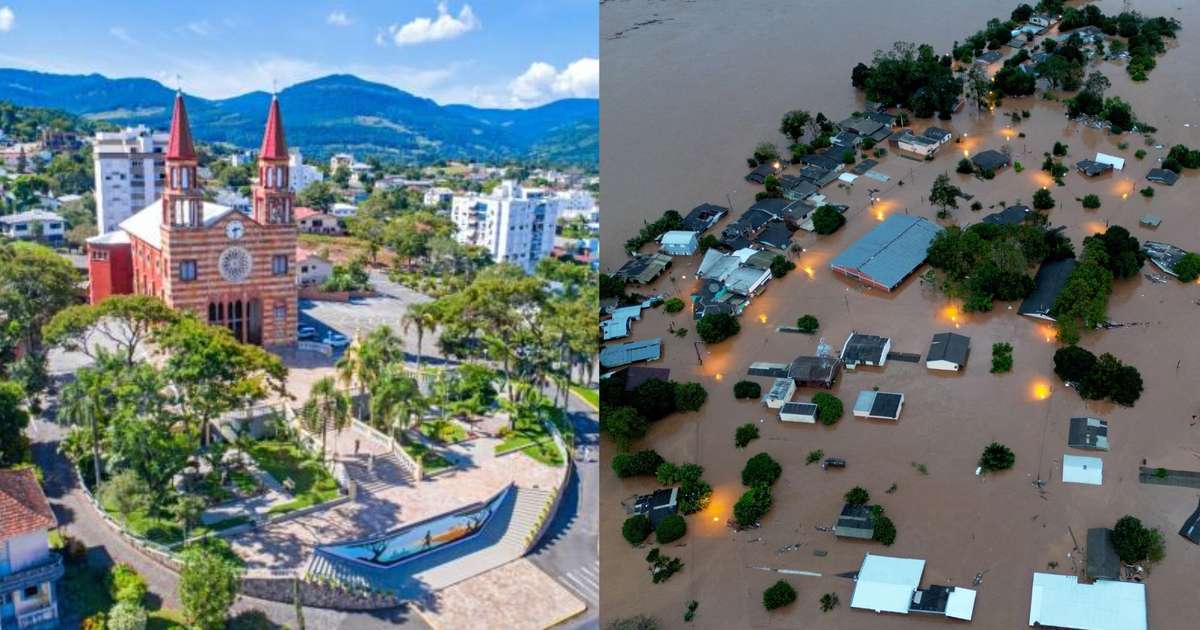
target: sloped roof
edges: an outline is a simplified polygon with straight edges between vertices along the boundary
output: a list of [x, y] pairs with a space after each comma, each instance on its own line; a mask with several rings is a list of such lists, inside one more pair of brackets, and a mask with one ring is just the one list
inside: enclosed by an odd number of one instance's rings
[[991, 169], [994, 170], [1006, 166], [1010, 163], [1010, 158], [1000, 151], [988, 149], [971, 157], [971, 162], [979, 168], [983, 170]]
[[1087, 532], [1086, 563], [1087, 576], [1092, 579], [1106, 579], [1119, 580], [1121, 563], [1116, 549], [1112, 539], [1112, 530], [1107, 528], [1089, 528]]
[[1109, 450], [1108, 427], [1106, 422], [1097, 418], [1085, 417], [1072, 417], [1069, 422], [1068, 441], [1068, 446], [1075, 448], [1094, 450]]
[[844, 271], [854, 271], [875, 281], [884, 286], [895, 287], [925, 261], [929, 245], [942, 228], [921, 217], [906, 215], [892, 215], [843, 251], [830, 264], [831, 268]]
[[1075, 575], [1060, 575], [1034, 572], [1030, 606], [1029, 625], [1035, 625], [1086, 630], [1146, 630], [1147, 624], [1145, 585], [1141, 583], [1106, 580], [1099, 580], [1092, 584], [1080, 584]]
[[[128, 232], [133, 236], [156, 248], [161, 249], [162, 201], [158, 200], [151, 203], [138, 212], [121, 222], [119, 228]], [[202, 205], [202, 218], [204, 227], [210, 227], [232, 212], [237, 212], [234, 208], [210, 202], [204, 201]], [[248, 217], [244, 217], [244, 221], [253, 221]]]
[[33, 531], [52, 528], [56, 525], [55, 517], [32, 469], [0, 469], [0, 541]]
[[925, 560], [890, 557], [866, 554], [858, 575], [851, 601], [851, 607], [872, 610], [876, 612], [891, 612], [907, 614], [912, 595], [921, 581]]
[[602, 367], [610, 368], [623, 366], [634, 362], [656, 360], [661, 357], [661, 337], [645, 340], [635, 341], [609, 346], [601, 349], [599, 358]]
[[280, 160], [288, 160], [289, 156], [283, 128], [282, 118], [277, 97], [273, 97], [270, 106], [264, 135], [259, 154], [259, 159]]
[[178, 91], [175, 98], [167, 150], [165, 154], [165, 159], [190, 160], [197, 159], [182, 93]]
[[1020, 205], [1014, 205], [1006, 208], [999, 212], [990, 214], [986, 216], [982, 219], [983, 222], [997, 225], [1014, 225], [1022, 223], [1033, 211], [1028, 206]]
[[1018, 310], [1019, 314], [1051, 319], [1050, 312], [1056, 298], [1064, 286], [1077, 265], [1077, 261], [1072, 258], [1043, 262], [1035, 276], [1035, 289], [1021, 304]]
[[970, 338], [963, 335], [949, 332], [934, 334], [926, 359], [928, 361], [947, 361], [956, 365], [965, 364], [969, 351]]
[[1194, 543], [1200, 544], [1200, 505], [1184, 523], [1179, 532], [1179, 534]]
[[868, 362], [878, 364], [882, 362], [884, 358], [889, 339], [881, 336], [853, 332], [847, 340], [842, 350], [841, 359], [850, 365], [862, 362]]

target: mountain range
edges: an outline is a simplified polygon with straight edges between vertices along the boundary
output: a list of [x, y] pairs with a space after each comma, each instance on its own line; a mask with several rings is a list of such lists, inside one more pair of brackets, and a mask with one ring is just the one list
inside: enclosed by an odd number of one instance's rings
[[[339, 73], [293, 85], [279, 92], [289, 144], [316, 158], [347, 150], [360, 158], [371, 156], [417, 162], [445, 159], [497, 160], [520, 159], [556, 164], [592, 166], [598, 163], [599, 107], [598, 99], [566, 99], [529, 109], [485, 109], [464, 105], [441, 105], [393, 87]], [[86, 118], [121, 124], [143, 124], [162, 129], [168, 127], [173, 90], [154, 80], [142, 78], [109, 78], [98, 74], [66, 75], [15, 69], [0, 69], [0, 99], [24, 106], [58, 109]], [[194, 136], [205, 142], [224, 142], [246, 148], [258, 148], [271, 95], [260, 91], [219, 100], [184, 95]]]

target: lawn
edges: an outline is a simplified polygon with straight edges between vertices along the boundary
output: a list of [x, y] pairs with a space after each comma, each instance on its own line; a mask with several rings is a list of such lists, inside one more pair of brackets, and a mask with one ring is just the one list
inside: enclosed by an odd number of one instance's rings
[[153, 542], [165, 545], [180, 542], [183, 535], [183, 530], [177, 520], [165, 515], [153, 516], [146, 510], [135, 510], [127, 514], [121, 514], [110, 498], [102, 495], [98, 498], [107, 514], [115, 520], [121, 523], [129, 533]]
[[410, 456], [420, 461], [424, 472], [429, 473], [437, 472], [452, 467], [453, 463], [441, 455], [424, 444], [417, 442], [407, 442], [401, 446]]
[[[107, 612], [114, 603], [108, 587], [108, 570], [92, 567], [84, 563], [67, 562], [64, 578], [59, 583], [59, 599], [64, 609], [59, 612], [77, 615], [81, 620], [100, 612]], [[148, 612], [147, 630], [168, 630], [186, 627], [182, 615], [173, 609], [162, 608]]]
[[334, 499], [339, 495], [336, 483], [332, 477], [316, 458], [294, 443], [280, 440], [261, 440], [253, 443], [249, 449], [250, 455], [262, 469], [270, 474], [281, 483], [290, 478], [294, 484], [294, 492], [295, 498], [291, 501], [273, 506], [268, 512], [272, 514], [284, 513]]
[[519, 449], [525, 454], [539, 462], [551, 466], [560, 466], [564, 463], [560, 453], [554, 442], [551, 434], [540, 421], [518, 421], [515, 431], [510, 434], [496, 447], [495, 452], [499, 454]]
[[428, 421], [424, 422], [418, 426], [418, 431], [427, 438], [442, 444], [453, 444], [467, 439], [468, 435], [466, 429], [458, 423], [448, 420], [443, 422], [439, 421]]
[[599, 409], [599, 393], [598, 389], [590, 389], [575, 385], [570, 386], [571, 391], [589, 404], [595, 409]]

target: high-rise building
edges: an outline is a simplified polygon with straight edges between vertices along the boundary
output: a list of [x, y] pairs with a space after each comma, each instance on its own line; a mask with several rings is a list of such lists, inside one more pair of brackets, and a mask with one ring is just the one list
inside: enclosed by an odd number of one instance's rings
[[496, 262], [507, 262], [519, 265], [528, 271], [532, 270], [538, 261], [549, 254], [554, 244], [555, 226], [561, 201], [540, 192], [526, 191], [515, 181], [505, 180], [489, 194], [455, 195], [451, 203], [451, 216], [457, 228], [456, 237], [460, 243], [482, 246], [488, 250]]
[[154, 131], [143, 125], [114, 132], [98, 132], [93, 139], [93, 150], [97, 222], [99, 234], [115, 231], [120, 223], [148, 204], [157, 200], [162, 193], [164, 170], [163, 152], [168, 142], [168, 134]]
[[[164, 162], [165, 174], [161, 201], [151, 203], [119, 224], [120, 233], [88, 239], [91, 286], [160, 297], [170, 307], [192, 312], [211, 324], [227, 326], [240, 341], [263, 345], [288, 345], [295, 342], [298, 314], [296, 273], [297, 231], [289, 182], [288, 155], [278, 100], [272, 99], [258, 161], [258, 180], [253, 189], [250, 216], [231, 207], [205, 201], [197, 174], [197, 157], [182, 97], [177, 95]], [[104, 291], [92, 291], [91, 300], [97, 302], [107, 297]]]
[[299, 149], [292, 148], [289, 153], [289, 160], [288, 164], [289, 172], [289, 187], [293, 193], [298, 193], [311, 184], [323, 180], [323, 174], [317, 167], [310, 165], [304, 163]]

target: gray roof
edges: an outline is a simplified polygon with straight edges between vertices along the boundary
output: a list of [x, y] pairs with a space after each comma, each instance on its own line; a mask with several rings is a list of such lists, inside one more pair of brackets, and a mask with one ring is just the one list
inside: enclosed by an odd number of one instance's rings
[[635, 341], [612, 345], [601, 349], [600, 356], [601, 366], [605, 368], [614, 368], [637, 362], [657, 360], [661, 357], [661, 337], [647, 340]]
[[789, 364], [785, 366], [787, 376], [797, 381], [801, 384], [822, 384], [827, 387], [831, 386], [838, 376], [842, 363], [837, 357], [825, 356], [799, 356]]
[[781, 409], [781, 413], [796, 414], [814, 416], [817, 412], [817, 405], [809, 402], [786, 402]]
[[35, 209], [5, 216], [0, 216], [0, 223], [13, 224], [35, 221], [44, 222], [48, 221], [59, 222], [65, 221], [61, 215], [47, 211]]
[[1179, 532], [1179, 534], [1194, 543], [1200, 544], [1200, 505], [1184, 523]]
[[1173, 171], [1167, 169], [1157, 168], [1152, 168], [1147, 174], [1146, 179], [1153, 182], [1160, 183], [1170, 186], [1174, 184], [1178, 179], [1179, 175]]
[[1112, 530], [1105, 528], [1091, 528], [1087, 530], [1086, 567], [1087, 577], [1094, 579], [1104, 579], [1117, 580], [1121, 577], [1120, 573], [1121, 563], [1112, 539]]
[[1033, 211], [1028, 206], [1020, 205], [1008, 207], [999, 212], [987, 215], [981, 220], [985, 223], [989, 223], [997, 225], [1014, 225], [1022, 223]]
[[890, 289], [898, 285], [925, 261], [929, 244], [942, 228], [921, 217], [906, 215], [892, 215], [837, 256], [830, 264], [832, 269], [854, 275], [866, 277]]
[[1076, 163], [1076, 168], [1083, 174], [1090, 177], [1099, 175], [1112, 170], [1113, 164], [1103, 163], [1088, 159], [1084, 159]]
[[922, 134], [923, 136], [940, 142], [948, 135], [952, 136], [951, 132], [945, 129], [931, 126], [925, 129]]
[[928, 361], [944, 360], [960, 366], [965, 364], [969, 351], [970, 338], [962, 335], [949, 332], [934, 334], [926, 359]]
[[1074, 417], [1069, 420], [1068, 446], [1075, 448], [1090, 450], [1109, 450], [1108, 427], [1106, 422], [1097, 418], [1083, 417]]
[[787, 249], [791, 242], [792, 238], [792, 230], [789, 229], [786, 224], [780, 221], [773, 221], [766, 226], [756, 237], [755, 242], [768, 247], [781, 250]]
[[700, 232], [702, 232], [710, 228], [724, 216], [728, 212], [728, 208], [708, 203], [704, 203], [693, 208], [683, 220], [683, 225], [684, 229]]
[[857, 505], [845, 504], [834, 527], [835, 536], [865, 539], [871, 539], [874, 534], [874, 524], [870, 514], [871, 508], [867, 505]]
[[1047, 319], [1052, 319], [1050, 312], [1056, 298], [1064, 286], [1077, 265], [1077, 261], [1072, 258], [1043, 262], [1035, 277], [1035, 290], [1021, 304], [1018, 310], [1019, 314], [1039, 317]]
[[854, 406], [855, 413], [863, 412], [870, 417], [890, 419], [898, 419], [901, 405], [904, 398], [903, 394], [872, 391], [868, 390], [859, 393]]
[[636, 255], [613, 274], [614, 277], [621, 278], [631, 283], [645, 284], [650, 282], [668, 268], [671, 264], [672, 258], [664, 254], [652, 254], [648, 255]]
[[867, 362], [878, 364], [884, 359], [885, 348], [889, 340], [880, 336], [863, 334], [854, 332], [848, 339], [842, 351], [841, 359], [848, 364], [853, 365], [862, 362]]
[[970, 158], [971, 162], [981, 170], [991, 169], [993, 171], [1008, 165], [1010, 162], [1010, 157], [999, 151], [990, 149], [981, 152]]
[[1150, 261], [1163, 271], [1173, 276], [1177, 275], [1173, 268], [1188, 252], [1176, 246], [1166, 243], [1154, 241], [1145, 241], [1142, 245], [1142, 250]]

